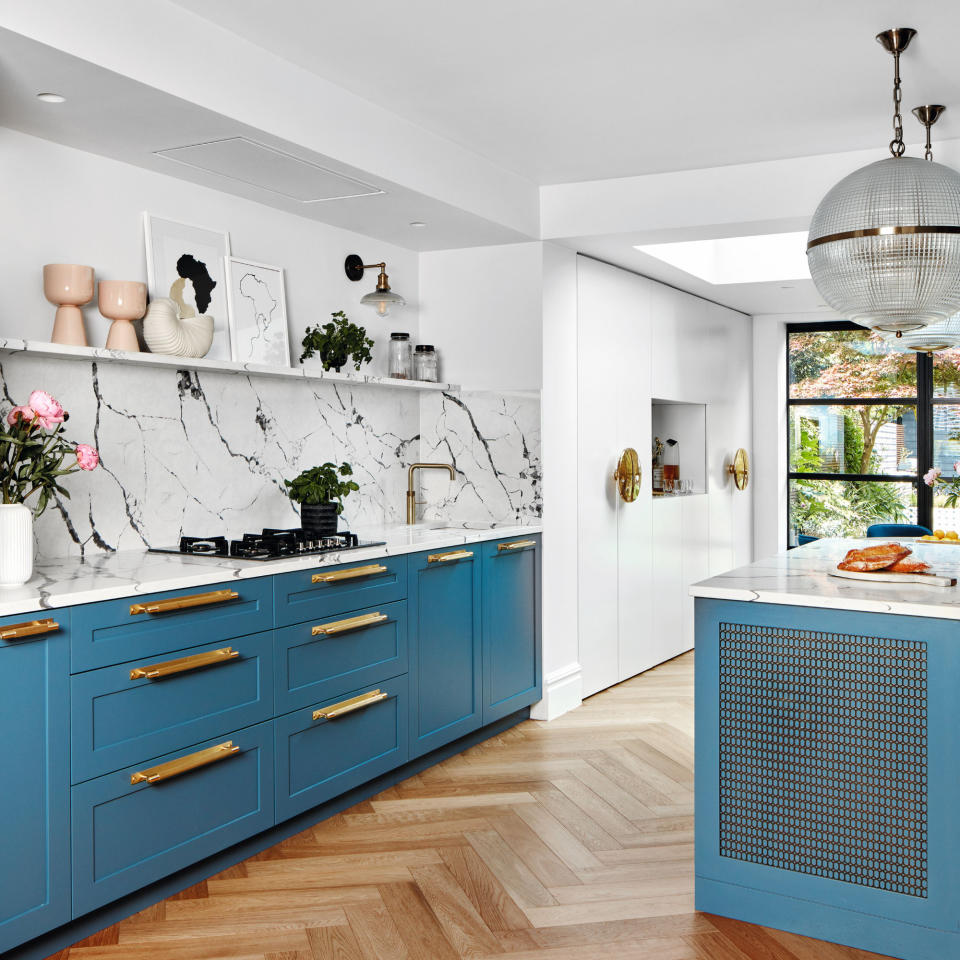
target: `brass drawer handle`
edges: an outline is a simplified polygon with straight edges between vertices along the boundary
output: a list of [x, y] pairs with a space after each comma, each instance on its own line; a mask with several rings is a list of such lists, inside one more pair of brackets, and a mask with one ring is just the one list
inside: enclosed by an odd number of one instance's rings
[[369, 706], [387, 698], [389, 694], [378, 689], [341, 702], [325, 708], [314, 711], [312, 717], [314, 721], [322, 719], [331, 720], [338, 717]]
[[474, 555], [472, 551], [462, 550], [428, 555], [428, 563], [444, 562], [448, 562], [457, 560], [470, 558]]
[[314, 626], [311, 631], [312, 636], [324, 635], [329, 636], [358, 629], [386, 621], [388, 616], [379, 612], [375, 612], [324, 624]]
[[142, 782], [154, 784], [226, 758], [239, 752], [240, 747], [228, 741], [217, 745], [145, 770], [133, 773], [130, 778], [131, 786]]
[[241, 652], [226, 647], [160, 663], [136, 668], [130, 670], [130, 680], [145, 678], [154, 679], [192, 670], [209, 665], [226, 662], [239, 657]]
[[532, 540], [520, 540], [507, 543], [500, 543], [497, 547], [498, 551], [507, 551], [523, 549], [524, 548], [536, 546], [536, 541]]
[[52, 619], [42, 619], [21, 623], [8, 625], [0, 629], [0, 640], [10, 640], [60, 631], [60, 625]]
[[379, 564], [368, 565], [325, 573], [316, 574], [312, 576], [312, 583], [329, 583], [374, 575], [387, 572], [387, 567]]
[[130, 605], [130, 615], [137, 615], [145, 613], [156, 614], [215, 604], [238, 599], [239, 595], [236, 591], [227, 589], [200, 594], [177, 597], [163, 600], [148, 601]]

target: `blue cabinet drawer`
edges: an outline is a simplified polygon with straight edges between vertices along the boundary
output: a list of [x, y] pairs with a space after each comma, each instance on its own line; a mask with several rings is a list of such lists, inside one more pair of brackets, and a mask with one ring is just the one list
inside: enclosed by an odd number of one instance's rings
[[406, 595], [406, 555], [333, 566], [328, 566], [274, 576], [277, 624], [281, 626], [338, 615], [343, 612], [404, 599]]
[[483, 700], [483, 723], [488, 724], [541, 699], [540, 538], [536, 534], [506, 540], [485, 542], [482, 546]]
[[141, 658], [157, 656], [202, 643], [216, 645], [234, 638], [271, 629], [273, 625], [272, 583], [267, 576], [160, 593], [81, 606], [73, 610], [72, 669], [75, 673]]
[[[276, 796], [278, 822], [338, 795], [402, 764], [407, 760], [407, 732], [408, 718], [407, 679], [405, 675], [350, 692], [343, 700], [323, 703], [292, 713], [275, 721], [277, 759]], [[327, 718], [320, 715], [325, 709], [341, 715]]]
[[72, 677], [72, 774], [74, 784], [137, 762], [140, 758], [168, 753], [216, 735], [267, 720], [273, 716], [273, 632], [269, 631], [233, 640], [230, 645], [218, 647], [207, 644], [172, 652], [161, 661], [133, 661], [80, 674]]
[[[273, 724], [267, 722], [136, 765], [79, 785], [72, 788], [73, 856], [73, 914], [77, 917], [265, 829], [274, 824], [273, 769]], [[203, 760], [205, 765], [190, 767]]]
[[282, 714], [341, 694], [384, 678], [408, 672], [406, 600], [339, 614], [335, 619], [320, 619], [282, 628], [276, 632], [276, 697], [277, 713]]
[[69, 609], [0, 618], [0, 801], [0, 954], [70, 920], [69, 748]]

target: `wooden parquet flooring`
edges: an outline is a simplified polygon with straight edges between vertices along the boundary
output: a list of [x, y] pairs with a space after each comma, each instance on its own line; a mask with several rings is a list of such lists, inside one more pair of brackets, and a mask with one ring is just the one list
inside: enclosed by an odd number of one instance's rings
[[752, 960], [867, 960], [875, 955], [693, 911], [693, 654], [688, 654], [587, 700], [581, 708], [549, 724], [529, 721], [436, 766], [268, 850], [58, 953], [57, 960], [452, 960], [487, 957], [502, 960]]

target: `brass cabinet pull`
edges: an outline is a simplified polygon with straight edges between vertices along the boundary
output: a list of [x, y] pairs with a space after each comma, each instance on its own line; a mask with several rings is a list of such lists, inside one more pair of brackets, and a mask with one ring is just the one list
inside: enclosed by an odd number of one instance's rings
[[745, 448], [739, 448], [735, 453], [732, 461], [727, 468], [729, 474], [733, 477], [736, 488], [741, 491], [745, 490], [748, 486], [750, 474], [749, 457]]
[[378, 689], [341, 702], [325, 708], [314, 711], [312, 717], [314, 721], [322, 719], [331, 720], [338, 717], [369, 706], [387, 698], [389, 694]]
[[332, 622], [313, 626], [311, 636], [325, 635], [329, 636], [365, 627], [386, 621], [388, 616], [379, 612], [375, 612]]
[[131, 786], [142, 782], [154, 784], [226, 758], [239, 752], [240, 747], [228, 741], [217, 745], [145, 770], [139, 771], [131, 775], [130, 780]]
[[369, 565], [323, 573], [316, 574], [312, 576], [312, 583], [328, 583], [375, 575], [387, 572], [387, 567], [379, 564]]
[[632, 503], [638, 499], [640, 492], [642, 480], [642, 473], [637, 452], [633, 447], [627, 447], [623, 451], [618, 461], [613, 477], [617, 485], [618, 492], [622, 500], [627, 503]]
[[459, 550], [457, 551], [428, 555], [428, 563], [444, 562], [448, 562], [457, 560], [470, 558], [474, 556], [473, 551]]
[[56, 632], [60, 631], [60, 625], [52, 619], [43, 619], [8, 625], [0, 629], [0, 640], [9, 640]]
[[520, 540], [507, 543], [500, 543], [497, 547], [498, 551], [507, 551], [523, 549], [523, 548], [536, 546], [536, 541], [532, 540]]
[[179, 673], [218, 663], [227, 662], [240, 656], [240, 652], [233, 650], [230, 646], [160, 663], [136, 668], [130, 670], [130, 680], [145, 678], [153, 679]]
[[200, 594], [177, 597], [163, 600], [148, 601], [130, 605], [130, 615], [149, 614], [157, 614], [220, 603], [232, 600], [238, 599], [239, 595], [236, 591], [227, 589]]

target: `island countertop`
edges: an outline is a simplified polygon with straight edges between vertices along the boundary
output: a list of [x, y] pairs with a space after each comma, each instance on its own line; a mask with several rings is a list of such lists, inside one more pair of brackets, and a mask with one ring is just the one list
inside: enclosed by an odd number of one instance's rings
[[[960, 586], [948, 587], [911, 583], [870, 582], [832, 577], [830, 573], [848, 550], [892, 541], [873, 539], [824, 538], [794, 549], [777, 554], [691, 585], [690, 592], [693, 597], [729, 600], [960, 620]], [[891, 538], [912, 548], [914, 556], [932, 565], [932, 573], [960, 578], [960, 545], [927, 543], [910, 538]]]
[[36, 564], [32, 579], [24, 586], [0, 588], [0, 616], [9, 616], [170, 590], [203, 586], [224, 581], [262, 577], [352, 562], [359, 563], [389, 556], [540, 533], [543, 525], [531, 523], [519, 525], [457, 525], [424, 524], [361, 528], [354, 531], [364, 540], [386, 541], [383, 545], [300, 558], [281, 559], [265, 562], [228, 558], [184, 556], [129, 550], [100, 555], [84, 560], [73, 558]]

